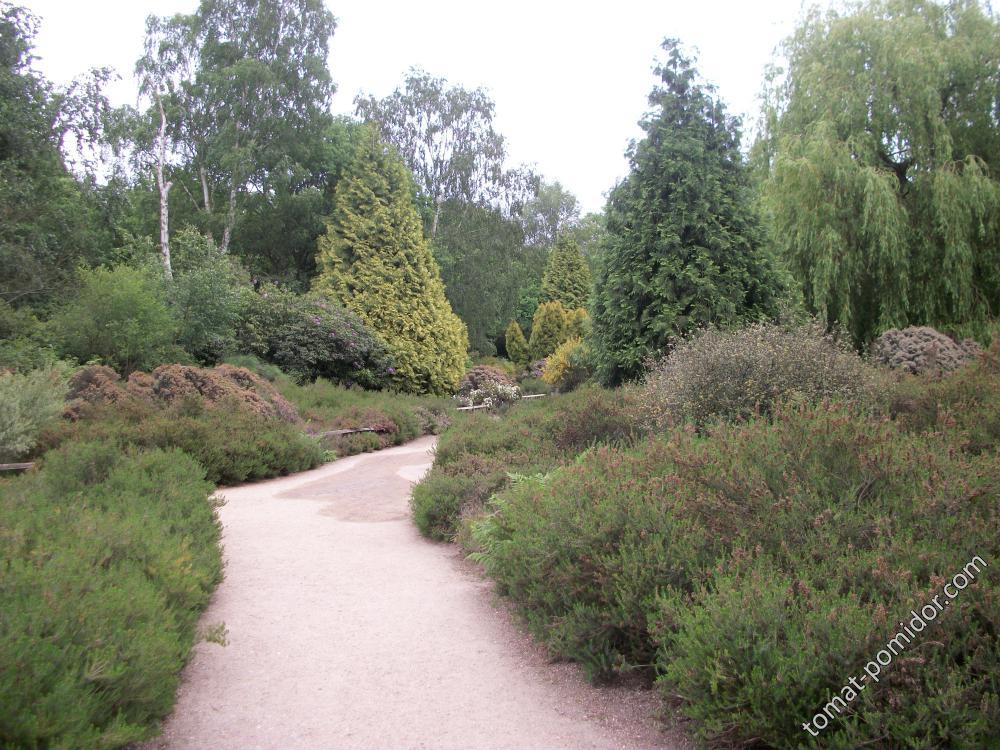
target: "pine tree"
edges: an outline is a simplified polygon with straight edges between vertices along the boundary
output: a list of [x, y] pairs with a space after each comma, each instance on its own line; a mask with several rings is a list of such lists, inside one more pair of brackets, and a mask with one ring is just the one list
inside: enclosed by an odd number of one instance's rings
[[520, 326], [517, 321], [512, 320], [506, 329], [505, 334], [505, 345], [508, 357], [513, 362], [519, 366], [523, 367], [528, 364], [530, 357], [528, 343]]
[[314, 290], [334, 297], [356, 313], [385, 342], [396, 362], [394, 381], [406, 391], [443, 394], [453, 391], [464, 371], [468, 339], [465, 326], [452, 311], [446, 299], [440, 273], [423, 236], [420, 218], [413, 204], [411, 178], [401, 160], [369, 131], [358, 141], [355, 157], [336, 187], [334, 212], [325, 234], [319, 238], [317, 261], [318, 274], [313, 283]]
[[567, 234], [561, 234], [549, 256], [542, 283], [543, 301], [559, 301], [568, 310], [588, 307], [592, 281], [590, 270], [576, 240]]
[[694, 328], [711, 324], [730, 324], [775, 312], [783, 283], [769, 257], [762, 251], [760, 224], [752, 209], [747, 176], [739, 148], [738, 120], [728, 116], [722, 104], [713, 98], [713, 89], [698, 83], [692, 63], [681, 54], [676, 40], [662, 43], [668, 60], [656, 69], [664, 85], [654, 88], [649, 100], [654, 111], [641, 123], [647, 136], [629, 149], [631, 172], [611, 193], [608, 206], [608, 245], [596, 277], [593, 325], [593, 348], [599, 378], [608, 385], [640, 375], [645, 361]]

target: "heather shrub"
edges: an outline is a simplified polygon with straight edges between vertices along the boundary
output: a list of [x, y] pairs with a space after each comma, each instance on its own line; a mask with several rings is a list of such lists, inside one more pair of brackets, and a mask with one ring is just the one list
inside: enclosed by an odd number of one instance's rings
[[71, 357], [82, 363], [97, 359], [125, 376], [135, 370], [149, 370], [166, 361], [178, 361], [185, 357], [174, 343], [178, 328], [176, 319], [167, 302], [167, 288], [161, 273], [151, 266], [135, 267], [122, 265], [112, 268], [80, 269], [79, 286], [74, 295], [57, 311], [49, 322], [49, 330], [60, 356]]
[[177, 450], [137, 453], [109, 443], [74, 444], [46, 456], [41, 470], [0, 482], [0, 611], [4, 612], [0, 646], [0, 745], [12, 748], [116, 748], [151, 737], [172, 707], [181, 672], [194, 641], [197, 621], [222, 573], [218, 528], [210, 495], [213, 489], [194, 460]]
[[319, 295], [303, 296], [268, 284], [258, 292], [248, 289], [242, 291], [237, 336], [239, 349], [276, 365], [300, 382], [312, 381], [320, 377], [347, 385], [356, 384], [364, 388], [377, 389], [387, 386], [394, 374], [393, 362], [384, 343], [376, 337], [357, 315], [338, 304]]
[[863, 408], [875, 405], [884, 384], [875, 370], [866, 364], [847, 344], [824, 332], [818, 324], [782, 325], [761, 323], [731, 331], [709, 329], [681, 343], [649, 373], [642, 389], [642, 403], [651, 425], [661, 427], [672, 422], [691, 420], [700, 425], [715, 419], [746, 419], [757, 413], [768, 415], [777, 400], [799, 396], [813, 403], [828, 399], [848, 402]]
[[542, 375], [542, 380], [562, 392], [567, 392], [573, 390], [587, 380], [592, 372], [589, 348], [580, 338], [573, 338], [561, 344], [546, 360]]
[[280, 378], [277, 383], [283, 393], [296, 407], [309, 433], [321, 433], [334, 430], [374, 427], [380, 432], [325, 437], [323, 441], [338, 457], [397, 445], [427, 434], [440, 434], [450, 423], [449, 413], [454, 409], [447, 398], [428, 396], [422, 396], [384, 391], [366, 391], [359, 388], [349, 388], [320, 379], [302, 386]]
[[0, 372], [0, 463], [14, 461], [25, 456], [34, 448], [42, 429], [60, 415], [66, 390], [66, 375], [62, 367], [43, 370], [35, 370], [24, 374]]
[[[513, 598], [532, 630], [559, 656], [581, 661], [595, 677], [655, 668], [664, 698], [693, 720], [699, 737], [716, 743], [789, 748], [812, 745], [802, 726], [899, 630], [898, 621], [927, 602], [976, 554], [992, 565], [1000, 556], [1000, 480], [995, 457], [958, 451], [938, 433], [911, 433], [890, 419], [862, 415], [844, 405], [800, 403], [772, 408], [772, 418], [673, 432], [630, 449], [599, 446], [551, 474], [526, 477], [495, 495], [471, 530], [479, 558], [502, 592]], [[992, 625], [1000, 615], [994, 572], [987, 569], [907, 652], [903, 653], [823, 735], [823, 747], [987, 747], [996, 737], [1000, 707], [995, 677], [1000, 669], [1000, 642]]]
[[457, 534], [462, 517], [475, 517], [490, 496], [510, 484], [512, 472], [530, 474], [549, 471], [595, 443], [632, 441], [635, 431], [634, 402], [625, 391], [607, 391], [595, 388], [584, 388], [570, 394], [516, 403], [501, 418], [482, 412], [471, 412], [456, 422], [438, 441], [433, 469], [414, 487], [411, 503], [415, 522], [423, 535], [436, 539], [451, 539]]
[[301, 427], [245, 408], [242, 401], [223, 401], [210, 408], [201, 398], [189, 395], [168, 405], [136, 398], [126, 399], [113, 404], [91, 406], [75, 421], [64, 421], [47, 432], [43, 441], [49, 446], [59, 445], [67, 441], [98, 440], [114, 444], [124, 451], [130, 446], [142, 448], [181, 449], [201, 464], [210, 482], [227, 485], [288, 474], [312, 468], [324, 459], [324, 451], [316, 440], [303, 433]]
[[490, 383], [497, 383], [511, 386], [516, 385], [514, 379], [506, 372], [495, 366], [483, 364], [479, 364], [468, 370], [459, 382], [458, 395], [466, 395], [473, 390], [480, 389]]
[[958, 342], [930, 327], [923, 326], [888, 330], [878, 337], [871, 346], [872, 360], [879, 364], [894, 369], [900, 369], [912, 374], [923, 373], [933, 374], [953, 371], [965, 363], [975, 359], [983, 352], [981, 346], [971, 338]]

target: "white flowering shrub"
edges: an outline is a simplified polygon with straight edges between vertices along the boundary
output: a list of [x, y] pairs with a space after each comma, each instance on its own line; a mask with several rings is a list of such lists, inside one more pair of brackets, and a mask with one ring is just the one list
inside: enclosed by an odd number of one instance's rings
[[499, 409], [517, 401], [522, 397], [521, 390], [517, 385], [495, 381], [488, 380], [481, 383], [480, 387], [459, 394], [455, 396], [460, 406], [466, 407], [471, 406], [483, 406], [491, 410]]

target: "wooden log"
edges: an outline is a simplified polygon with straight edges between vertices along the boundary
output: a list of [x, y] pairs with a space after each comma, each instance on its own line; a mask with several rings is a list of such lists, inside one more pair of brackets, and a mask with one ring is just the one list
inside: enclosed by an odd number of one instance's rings
[[27, 462], [23, 463], [14, 463], [0, 464], [0, 472], [11, 471], [25, 471], [34, 467], [35, 462]]

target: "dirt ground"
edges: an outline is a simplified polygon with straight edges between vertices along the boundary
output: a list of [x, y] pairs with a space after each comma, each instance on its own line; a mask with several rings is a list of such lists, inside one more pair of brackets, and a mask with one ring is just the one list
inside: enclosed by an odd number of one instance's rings
[[159, 738], [144, 745], [145, 750], [200, 748], [208, 750], [375, 748], [382, 750], [401, 748], [660, 748], [689, 749], [684, 739], [665, 734], [656, 718], [659, 702], [650, 690], [590, 687], [574, 665], [552, 663], [517, 625], [488, 582], [450, 546], [422, 540], [409, 519], [408, 497], [412, 484], [431, 464], [434, 439], [425, 438], [404, 446], [341, 460], [307, 473], [222, 491], [227, 501], [220, 513], [224, 528], [226, 575], [204, 617], [203, 628], [225, 622], [229, 645], [201, 642], [185, 672], [176, 709]]

